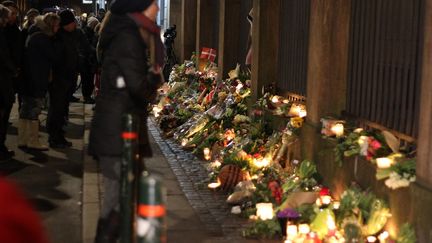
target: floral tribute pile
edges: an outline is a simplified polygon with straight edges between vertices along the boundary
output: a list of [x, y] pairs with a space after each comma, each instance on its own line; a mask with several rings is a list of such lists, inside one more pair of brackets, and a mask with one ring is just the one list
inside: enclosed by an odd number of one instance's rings
[[[361, 128], [349, 129], [344, 128], [344, 121], [327, 118], [322, 118], [322, 128], [321, 133], [327, 138], [337, 137], [337, 144], [334, 150], [337, 162], [342, 165], [344, 157], [359, 156], [363, 157], [367, 161], [376, 165], [377, 169], [376, 178], [379, 180], [385, 179], [385, 185], [393, 190], [404, 187], [408, 187], [410, 183], [415, 181], [416, 177], [416, 169], [415, 159], [408, 149], [400, 147], [400, 142], [392, 133], [385, 131], [365, 130]], [[348, 133], [345, 137], [344, 133]]]
[[[154, 106], [153, 111], [157, 121], [165, 136], [175, 139], [184, 149], [189, 150], [203, 159], [209, 173], [208, 186], [209, 190], [221, 190], [229, 193], [226, 202], [232, 206], [231, 212], [250, 219], [251, 225], [242, 233], [247, 237], [282, 239], [286, 242], [361, 242], [376, 239], [368, 242], [390, 242], [391, 238], [401, 242], [416, 242], [410, 227], [406, 226], [399, 236], [392, 236], [384, 229], [387, 221], [391, 214], [385, 203], [370, 193], [364, 192], [355, 187], [348, 190], [336, 201], [327, 188], [322, 185], [322, 177], [318, 174], [315, 164], [310, 161], [299, 161], [299, 155], [296, 151], [299, 145], [298, 133], [306, 113], [305, 105], [291, 102], [279, 96], [266, 94], [249, 109], [250, 85], [249, 73], [240, 71], [239, 66], [230, 72], [227, 80], [218, 81], [216, 65], [210, 62], [205, 65], [196, 65], [196, 61], [186, 61], [183, 65], [175, 66], [158, 105]], [[271, 129], [266, 120], [268, 110], [275, 115], [287, 118], [286, 128], [278, 132]]]

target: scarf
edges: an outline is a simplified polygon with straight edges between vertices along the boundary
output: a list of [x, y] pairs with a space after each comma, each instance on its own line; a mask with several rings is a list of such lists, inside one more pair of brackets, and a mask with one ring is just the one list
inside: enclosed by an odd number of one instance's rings
[[161, 40], [160, 35], [160, 28], [156, 25], [154, 21], [151, 20], [138, 11], [134, 13], [129, 13], [127, 14], [137, 25], [140, 29], [141, 36], [145, 32], [149, 33], [148, 43], [149, 47], [150, 55], [150, 63], [155, 71], [159, 71], [164, 66], [165, 52], [165, 48]]

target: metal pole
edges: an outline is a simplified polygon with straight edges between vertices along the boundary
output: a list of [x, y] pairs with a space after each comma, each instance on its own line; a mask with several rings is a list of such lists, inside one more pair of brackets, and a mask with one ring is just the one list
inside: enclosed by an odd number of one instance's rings
[[166, 198], [166, 190], [162, 184], [162, 180], [158, 177], [151, 175], [144, 171], [140, 179], [139, 188], [139, 195], [137, 212], [138, 216], [137, 223], [137, 235], [138, 243], [164, 243], [167, 241], [166, 232], [166, 220], [165, 222], [166, 210], [165, 206]]
[[123, 146], [123, 152], [121, 168], [120, 206], [121, 219], [120, 240], [121, 243], [129, 243], [134, 242], [133, 237], [135, 234], [133, 224], [135, 221], [136, 196], [137, 180], [134, 171], [136, 171], [138, 157], [138, 123], [137, 118], [127, 113], [123, 118], [123, 131], [122, 136], [124, 145]]

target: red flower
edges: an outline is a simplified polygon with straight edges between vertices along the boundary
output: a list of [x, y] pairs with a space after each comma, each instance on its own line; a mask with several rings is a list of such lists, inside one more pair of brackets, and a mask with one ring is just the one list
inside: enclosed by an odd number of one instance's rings
[[325, 187], [322, 187], [319, 193], [320, 196], [326, 196], [330, 195], [330, 192], [329, 188]]

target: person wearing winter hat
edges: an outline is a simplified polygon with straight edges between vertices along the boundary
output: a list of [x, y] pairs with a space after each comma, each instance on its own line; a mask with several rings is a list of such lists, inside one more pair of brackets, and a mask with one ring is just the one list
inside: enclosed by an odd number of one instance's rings
[[[160, 38], [160, 30], [155, 22], [159, 8], [155, 0], [114, 0], [102, 24], [98, 47], [98, 55], [102, 64], [101, 83], [101, 89], [96, 100], [96, 105], [90, 132], [89, 153], [99, 159], [102, 174], [104, 178], [105, 195], [97, 228], [96, 242], [114, 242], [118, 236], [119, 224], [119, 194], [120, 166], [122, 159], [122, 139], [120, 135], [122, 131], [122, 118], [124, 114], [132, 114], [140, 118], [140, 129], [138, 136], [140, 158], [152, 156], [148, 139], [147, 128], [147, 106], [156, 98], [157, 90], [164, 81], [160, 71], [164, 64], [164, 47]], [[151, 53], [149, 59], [147, 53]]]
[[43, 106], [50, 81], [50, 74], [56, 58], [54, 50], [54, 43], [53, 38], [59, 27], [60, 17], [54, 13], [48, 13], [44, 15], [36, 17], [35, 24], [30, 27], [29, 31], [29, 35], [26, 42], [25, 65], [25, 76], [24, 83], [21, 94], [22, 98], [22, 104], [19, 110], [18, 137], [18, 147], [26, 147], [30, 149], [41, 150], [48, 150], [48, 146], [39, 141], [39, 117]]
[[55, 47], [57, 56], [56, 60], [58, 60], [53, 67], [53, 79], [49, 88], [50, 103], [48, 111], [47, 122], [47, 129], [49, 136], [49, 146], [52, 148], [64, 148], [72, 146], [72, 143], [66, 140], [64, 135], [63, 126], [66, 125], [66, 118], [68, 117], [69, 105], [69, 98], [73, 93], [76, 83], [78, 75], [79, 57], [80, 57], [79, 46], [79, 37], [75, 17], [71, 10], [66, 9], [59, 13], [60, 19], [60, 28], [56, 35]]
[[89, 52], [87, 54], [86, 58], [84, 58], [84, 62], [81, 66], [80, 71], [82, 87], [82, 92], [84, 99], [84, 104], [94, 104], [95, 102], [93, 98], [91, 97], [93, 93], [94, 89], [94, 76], [96, 72], [97, 68], [96, 49], [97, 41], [97, 37], [94, 30], [97, 24], [99, 24], [99, 20], [95, 17], [92, 16], [87, 19], [87, 24], [82, 30], [90, 46]]

